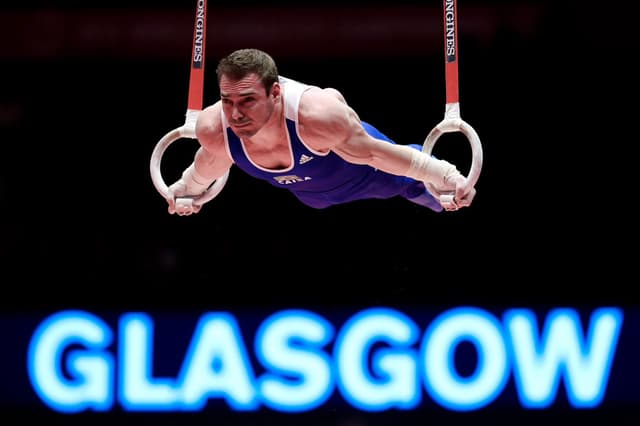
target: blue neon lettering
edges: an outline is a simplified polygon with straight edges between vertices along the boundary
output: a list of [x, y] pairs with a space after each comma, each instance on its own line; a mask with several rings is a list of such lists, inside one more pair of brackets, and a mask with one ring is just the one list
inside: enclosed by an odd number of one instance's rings
[[[415, 409], [426, 395], [443, 408], [455, 411], [471, 411], [487, 406], [502, 394], [511, 376], [520, 402], [525, 409], [547, 408], [556, 400], [561, 384], [565, 387], [569, 403], [576, 408], [596, 407], [603, 400], [623, 320], [623, 311], [618, 308], [598, 308], [590, 315], [585, 332], [577, 311], [566, 308], [552, 310], [541, 320], [529, 309], [507, 309], [501, 320], [488, 311], [473, 307], [460, 307], [444, 311], [428, 324], [418, 324], [405, 313], [389, 308], [370, 308], [355, 313], [338, 327], [321, 315], [305, 310], [282, 310], [264, 319], [257, 328], [252, 345], [248, 345], [238, 320], [228, 312], [209, 312], [200, 317], [185, 352], [177, 377], [155, 377], [153, 359], [163, 354], [156, 354], [153, 335], [164, 330], [155, 330], [153, 318], [145, 313], [123, 313], [117, 324], [117, 365], [111, 353], [114, 333], [106, 322], [91, 313], [71, 310], [54, 313], [39, 324], [33, 334], [28, 348], [27, 365], [30, 382], [40, 400], [55, 411], [72, 413], [86, 410], [105, 411], [112, 409], [117, 401], [125, 411], [201, 411], [210, 400], [222, 400], [234, 411], [253, 411], [264, 407], [283, 412], [302, 412], [321, 407], [337, 392], [347, 404], [364, 411], [407, 410]], [[454, 356], [463, 343], [471, 345], [477, 355], [471, 374], [461, 374]], [[420, 325], [427, 327], [420, 335]]]
[[[494, 316], [480, 309], [468, 307], [462, 307], [447, 311], [434, 320], [425, 333], [422, 345], [423, 372], [426, 391], [439, 404], [452, 410], [466, 411], [473, 410], [486, 406], [496, 398], [505, 386], [509, 371], [509, 363], [504, 342], [509, 338], [502, 333], [501, 324]], [[464, 340], [472, 344], [478, 352], [478, 362], [474, 373], [468, 377], [463, 377], [458, 374], [454, 360], [454, 351]]]
[[[420, 394], [417, 379], [415, 349], [411, 348], [419, 336], [418, 327], [411, 319], [398, 311], [382, 308], [373, 308], [356, 314], [345, 324], [336, 340], [335, 353], [338, 375], [338, 384], [343, 397], [354, 407], [369, 411], [379, 411], [391, 408], [408, 409], [415, 407], [420, 402]], [[373, 350], [374, 343], [384, 343], [383, 347]], [[371, 371], [367, 369], [369, 355], [371, 355]]]
[[[113, 336], [111, 330], [101, 319], [89, 313], [78, 311], [63, 311], [52, 315], [42, 322], [33, 334], [28, 350], [27, 361], [27, 369], [32, 386], [42, 401], [56, 411], [73, 413], [85, 410], [106, 411], [113, 406], [113, 379], [114, 363], [112, 355], [104, 350], [112, 343]], [[70, 351], [62, 356], [65, 349]], [[85, 347], [82, 350], [76, 347]]]
[[263, 403], [274, 410], [286, 412], [303, 412], [319, 407], [330, 397], [334, 386], [334, 377], [331, 360], [326, 352], [326, 347], [332, 339], [334, 334], [333, 326], [325, 319], [311, 312], [299, 310], [289, 310], [276, 313], [262, 323], [256, 335], [256, 357], [267, 370], [257, 381]]
[[515, 362], [514, 376], [522, 406], [529, 408], [541, 408], [548, 407], [556, 397], [561, 376], [564, 382], [571, 405], [580, 408], [594, 407], [602, 401], [622, 323], [622, 311], [614, 308], [600, 308], [592, 314], [585, 342], [578, 315], [573, 309], [557, 309], [549, 314], [541, 338], [537, 340], [537, 321], [532, 312], [522, 309], [508, 311], [505, 315], [505, 325], [510, 330], [512, 351]]

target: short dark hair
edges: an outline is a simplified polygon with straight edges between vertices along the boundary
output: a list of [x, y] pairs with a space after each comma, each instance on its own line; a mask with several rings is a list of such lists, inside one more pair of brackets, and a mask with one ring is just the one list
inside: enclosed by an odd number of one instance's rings
[[254, 73], [258, 75], [268, 94], [272, 86], [278, 79], [278, 71], [277, 66], [273, 58], [265, 52], [258, 49], [249, 48], [234, 51], [219, 61], [216, 71], [218, 84], [219, 84], [223, 75], [233, 80], [239, 80], [250, 74]]

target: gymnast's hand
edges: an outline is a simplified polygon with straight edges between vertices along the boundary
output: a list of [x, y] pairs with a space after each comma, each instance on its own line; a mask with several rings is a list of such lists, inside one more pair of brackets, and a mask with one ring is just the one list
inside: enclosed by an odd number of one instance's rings
[[463, 207], [469, 207], [474, 199], [477, 190], [473, 187], [469, 187], [467, 179], [459, 173], [457, 173], [446, 178], [447, 184], [451, 184], [454, 195], [452, 202], [453, 205], [448, 208], [444, 204], [443, 207], [448, 210], [457, 210]]
[[461, 208], [470, 206], [475, 196], [476, 192], [475, 188], [468, 185], [468, 180], [454, 168], [453, 172], [444, 178], [444, 182], [436, 186], [432, 183], [424, 182], [428, 188], [433, 194], [437, 196], [444, 209], [448, 211], [455, 211]]
[[194, 198], [200, 194], [188, 194], [187, 187], [182, 178], [168, 187], [168, 194], [167, 201], [169, 205], [167, 210], [171, 214], [177, 214], [181, 216], [186, 216], [198, 213], [202, 206], [194, 202]]

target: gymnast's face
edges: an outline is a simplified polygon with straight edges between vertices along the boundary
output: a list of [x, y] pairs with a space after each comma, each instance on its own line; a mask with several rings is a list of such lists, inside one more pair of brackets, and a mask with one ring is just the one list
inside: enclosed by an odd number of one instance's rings
[[231, 80], [225, 74], [221, 77], [219, 85], [222, 107], [231, 127], [235, 134], [242, 138], [247, 138], [256, 134], [272, 118], [279, 96], [279, 86], [276, 82], [268, 94], [257, 74], [252, 73], [239, 80]]

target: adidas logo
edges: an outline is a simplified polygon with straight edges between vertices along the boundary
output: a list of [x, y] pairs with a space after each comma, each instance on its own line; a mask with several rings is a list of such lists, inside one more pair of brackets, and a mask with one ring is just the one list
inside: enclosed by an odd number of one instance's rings
[[299, 160], [299, 164], [304, 164], [309, 161], [313, 159], [313, 157], [312, 156], [308, 156], [304, 154], [302, 154]]

